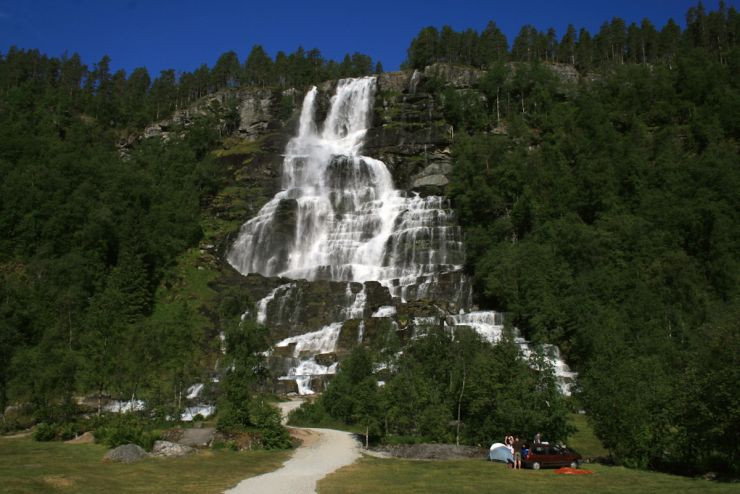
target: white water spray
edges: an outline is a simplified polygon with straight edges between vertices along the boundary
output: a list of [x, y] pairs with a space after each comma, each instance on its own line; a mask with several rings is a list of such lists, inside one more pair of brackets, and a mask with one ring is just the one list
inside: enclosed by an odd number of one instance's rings
[[378, 280], [390, 289], [393, 295], [405, 297], [404, 287], [425, 281], [434, 274], [461, 269], [463, 257], [463, 246], [459, 227], [455, 225], [447, 200], [441, 197], [409, 197], [394, 188], [391, 174], [383, 162], [360, 154], [369, 122], [375, 88], [375, 77], [340, 80], [321, 130], [315, 121], [317, 90], [313, 87], [304, 98], [297, 135], [287, 144], [283, 167], [282, 190], [252, 219], [243, 225], [238, 238], [227, 256], [229, 262], [243, 274], [252, 272], [295, 279], [349, 281]]

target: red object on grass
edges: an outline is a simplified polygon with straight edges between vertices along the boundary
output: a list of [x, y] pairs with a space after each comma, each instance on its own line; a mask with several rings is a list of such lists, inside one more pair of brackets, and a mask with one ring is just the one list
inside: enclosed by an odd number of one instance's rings
[[554, 473], [559, 474], [579, 475], [580, 474], [590, 474], [594, 473], [593, 471], [584, 469], [576, 469], [568, 467], [563, 467], [554, 471]]

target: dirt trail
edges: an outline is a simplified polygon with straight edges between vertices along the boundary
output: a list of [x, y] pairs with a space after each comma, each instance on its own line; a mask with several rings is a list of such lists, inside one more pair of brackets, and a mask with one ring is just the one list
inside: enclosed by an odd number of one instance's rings
[[[360, 444], [350, 433], [328, 429], [305, 428], [292, 430], [303, 439], [303, 443], [289, 460], [278, 470], [242, 481], [234, 488], [226, 492], [230, 494], [253, 494], [257, 493], [274, 494], [310, 494], [315, 493], [317, 481], [338, 469], [354, 462], [360, 455]], [[291, 410], [300, 406], [301, 402], [297, 400], [279, 404], [284, 416]]]

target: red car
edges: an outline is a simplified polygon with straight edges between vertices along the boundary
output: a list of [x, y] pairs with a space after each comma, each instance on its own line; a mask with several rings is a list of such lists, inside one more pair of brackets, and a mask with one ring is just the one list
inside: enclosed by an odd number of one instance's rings
[[538, 444], [531, 447], [526, 457], [522, 457], [522, 465], [526, 468], [531, 468], [537, 470], [543, 467], [560, 467], [567, 466], [578, 469], [582, 456], [564, 447], [559, 447], [555, 445], [542, 444]]

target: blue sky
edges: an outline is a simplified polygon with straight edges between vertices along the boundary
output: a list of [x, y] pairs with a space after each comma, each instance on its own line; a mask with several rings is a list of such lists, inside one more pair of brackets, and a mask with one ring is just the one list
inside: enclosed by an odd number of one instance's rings
[[[346, 52], [362, 52], [382, 61], [385, 70], [397, 69], [411, 40], [422, 27], [448, 24], [458, 30], [470, 27], [480, 31], [490, 19], [495, 21], [511, 42], [522, 25], [530, 23], [541, 29], [553, 26], [560, 37], [569, 23], [596, 32], [603, 21], [618, 16], [629, 22], [647, 17], [660, 27], [671, 17], [683, 26], [685, 12], [697, 0], [623, 0], [618, 2], [594, 0], [454, 0], [374, 1], [215, 0], [206, 1], [184, 0], [0, 0], [0, 52], [5, 52], [13, 45], [24, 48], [37, 48], [49, 55], [78, 52], [89, 66], [107, 53], [112, 59], [113, 69], [124, 68], [128, 72], [143, 65], [155, 76], [161, 69], [192, 70], [202, 63], [212, 66], [220, 54], [234, 49], [243, 61], [253, 44], [261, 44], [272, 56], [280, 50], [291, 52], [301, 45], [307, 49], [317, 47], [326, 58], [341, 59]], [[719, 0], [704, 1], [707, 10], [715, 10]], [[726, 0], [725, 4], [737, 7], [738, 0]]]

